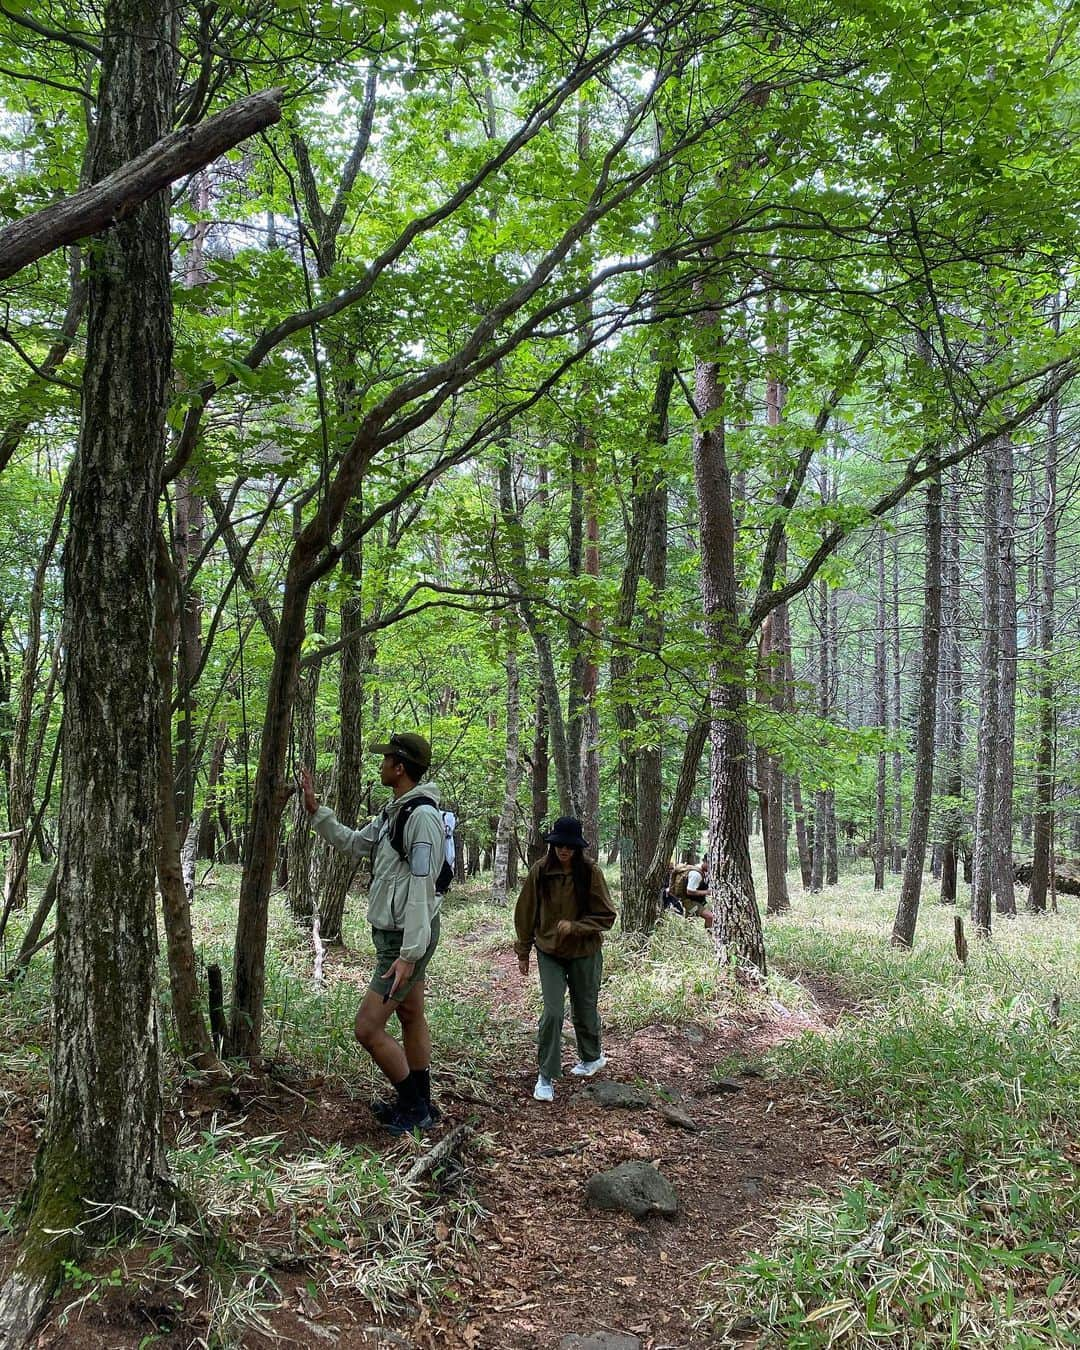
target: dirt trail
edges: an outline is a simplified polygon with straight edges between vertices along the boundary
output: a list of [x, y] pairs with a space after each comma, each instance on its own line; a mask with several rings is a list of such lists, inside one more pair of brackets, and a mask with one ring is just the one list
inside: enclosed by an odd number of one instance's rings
[[[443, 1121], [433, 1139], [464, 1122], [489, 1141], [485, 1152], [471, 1151], [469, 1179], [485, 1212], [475, 1248], [465, 1258], [443, 1249], [451, 1280], [444, 1298], [378, 1330], [370, 1307], [356, 1296], [319, 1290], [314, 1302], [307, 1291], [310, 1269], [274, 1271], [284, 1302], [267, 1317], [277, 1339], [249, 1333], [245, 1347], [292, 1345], [405, 1350], [549, 1350], [567, 1334], [618, 1331], [639, 1337], [643, 1350], [701, 1350], [716, 1344], [715, 1332], [695, 1325], [695, 1309], [715, 1288], [707, 1269], [767, 1243], [779, 1211], [793, 1207], [816, 1186], [831, 1188], [858, 1171], [873, 1154], [873, 1144], [809, 1103], [798, 1082], [743, 1074], [729, 1093], [712, 1090], [715, 1065], [734, 1055], [755, 1063], [772, 1044], [806, 1030], [823, 1030], [840, 1009], [825, 990], [813, 1015], [773, 1008], [712, 1027], [654, 1025], [629, 1034], [605, 1031], [606, 1077], [647, 1089], [651, 1104], [642, 1110], [604, 1109], [588, 1098], [586, 1084], [567, 1075], [560, 1081], [553, 1105], [534, 1102], [533, 1018], [512, 954], [487, 959], [493, 1015], [517, 1024], [521, 1050], [481, 1093], [462, 1083], [442, 1086]], [[232, 1107], [252, 1135], [276, 1131], [312, 1140], [391, 1151], [368, 1114], [330, 1082], [309, 1078], [238, 1093]], [[65, 1327], [51, 1321], [37, 1342], [42, 1347], [133, 1349], [153, 1330], [154, 1312], [132, 1288], [109, 1289]], [[590, 1175], [628, 1160], [650, 1160], [677, 1190], [681, 1211], [674, 1221], [639, 1221], [586, 1207], [585, 1184]], [[198, 1315], [146, 1344], [180, 1348], [198, 1343]], [[663, 1102], [674, 1102], [699, 1128], [692, 1133], [665, 1120]], [[415, 1147], [407, 1141], [391, 1146], [394, 1153]], [[265, 1247], [277, 1246], [268, 1222]], [[575, 1057], [568, 1041], [565, 1064]]]

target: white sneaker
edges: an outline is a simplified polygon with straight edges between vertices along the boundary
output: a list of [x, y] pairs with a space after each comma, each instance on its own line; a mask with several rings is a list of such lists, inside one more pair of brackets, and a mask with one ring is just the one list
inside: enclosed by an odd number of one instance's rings
[[545, 1102], [552, 1102], [554, 1098], [554, 1086], [553, 1082], [542, 1074], [539, 1074], [534, 1088], [533, 1095], [534, 1099]]
[[578, 1061], [569, 1072], [574, 1076], [590, 1078], [607, 1066], [607, 1059], [602, 1053], [599, 1058], [591, 1061]]

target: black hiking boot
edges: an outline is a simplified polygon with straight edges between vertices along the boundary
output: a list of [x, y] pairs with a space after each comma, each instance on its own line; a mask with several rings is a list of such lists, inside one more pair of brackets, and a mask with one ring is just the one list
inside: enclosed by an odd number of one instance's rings
[[389, 1134], [397, 1136], [411, 1133], [417, 1130], [424, 1131], [434, 1126], [435, 1122], [428, 1103], [421, 1098], [414, 1106], [409, 1107], [398, 1105], [387, 1120], [381, 1122]]
[[[386, 1125], [399, 1111], [399, 1102], [395, 1099], [377, 1099], [370, 1103], [370, 1109], [377, 1122], [382, 1125]], [[438, 1106], [429, 1101], [425, 1104], [432, 1124], [437, 1124], [442, 1118], [442, 1113]]]

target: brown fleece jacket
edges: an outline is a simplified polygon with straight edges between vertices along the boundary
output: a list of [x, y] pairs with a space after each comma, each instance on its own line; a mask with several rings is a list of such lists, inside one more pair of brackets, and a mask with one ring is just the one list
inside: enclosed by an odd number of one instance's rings
[[[548, 870], [546, 857], [532, 866], [521, 889], [515, 909], [516, 942], [513, 947], [519, 958], [527, 958], [534, 943], [539, 950], [556, 957], [567, 959], [592, 955], [599, 949], [604, 931], [611, 928], [617, 916], [603, 874], [598, 866], [586, 860], [591, 880], [585, 908], [580, 912], [574, 889], [572, 874], [557, 865]], [[568, 921], [568, 931], [558, 932], [558, 925], [561, 920]], [[546, 884], [541, 888], [540, 879], [543, 871]], [[538, 901], [540, 906], [539, 921], [537, 917]]]

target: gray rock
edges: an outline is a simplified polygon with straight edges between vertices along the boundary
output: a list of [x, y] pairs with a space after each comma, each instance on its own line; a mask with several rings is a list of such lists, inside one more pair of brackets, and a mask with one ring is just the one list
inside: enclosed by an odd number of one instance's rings
[[694, 1045], [701, 1045], [705, 1040], [705, 1033], [700, 1027], [691, 1024], [686, 1026], [682, 1030], [682, 1034], [687, 1041]]
[[704, 1091], [715, 1094], [740, 1092], [744, 1089], [744, 1084], [733, 1078], [724, 1077], [709, 1081], [705, 1085]]
[[672, 1103], [664, 1103], [661, 1107], [661, 1114], [667, 1123], [691, 1131], [697, 1131], [702, 1127], [689, 1116]]
[[588, 1335], [569, 1334], [559, 1341], [559, 1350], [641, 1350], [642, 1343], [638, 1337], [622, 1333], [599, 1332]]
[[607, 1080], [592, 1081], [583, 1093], [601, 1106], [607, 1108], [641, 1109], [649, 1106], [651, 1099], [648, 1092], [624, 1083]]
[[599, 1209], [624, 1211], [639, 1219], [653, 1214], [659, 1214], [673, 1219], [678, 1213], [678, 1197], [672, 1185], [650, 1163], [630, 1161], [606, 1172], [595, 1174], [588, 1180], [586, 1187], [588, 1202]]
[[403, 1334], [387, 1328], [372, 1325], [363, 1328], [365, 1336], [371, 1337], [380, 1350], [413, 1350], [414, 1345], [413, 1341]]

